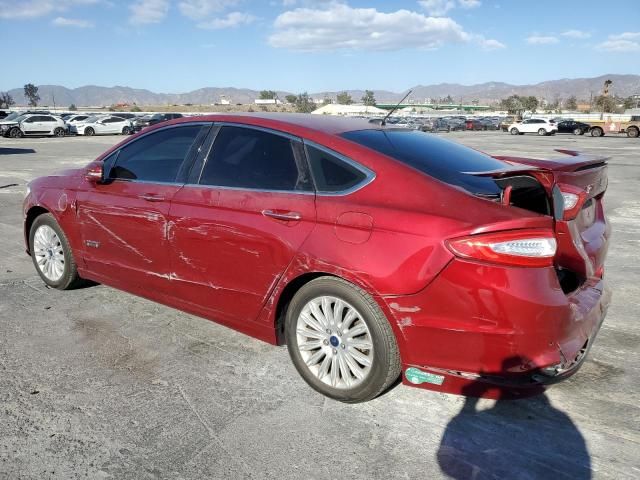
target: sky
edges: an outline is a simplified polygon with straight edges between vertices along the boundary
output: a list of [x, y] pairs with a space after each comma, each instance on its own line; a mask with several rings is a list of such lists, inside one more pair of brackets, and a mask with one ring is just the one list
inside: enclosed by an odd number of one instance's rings
[[87, 85], [113, 86], [120, 85], [166, 93], [181, 93], [205, 87], [228, 87], [316, 92], [349, 89], [381, 89], [399, 92], [418, 84], [459, 83], [468, 85], [490, 81], [525, 84], [564, 78], [591, 77], [606, 74], [640, 74], [640, 1], [616, 0], [615, 7], [601, 0], [410, 0], [405, 1], [345, 0], [0, 0], [0, 40], [3, 46], [0, 90], [22, 87], [25, 83], [62, 85], [71, 88]]

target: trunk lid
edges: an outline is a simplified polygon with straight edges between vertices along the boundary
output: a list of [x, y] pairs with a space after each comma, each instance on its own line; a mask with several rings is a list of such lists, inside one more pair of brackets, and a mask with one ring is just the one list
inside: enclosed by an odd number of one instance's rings
[[[568, 156], [559, 159], [543, 160], [514, 157], [495, 157], [508, 163], [515, 168], [499, 172], [485, 172], [507, 187], [516, 178], [528, 175], [537, 179], [546, 192], [549, 204], [550, 213], [554, 216], [557, 241], [556, 265], [562, 275], [577, 275], [577, 284], [591, 277], [602, 277], [605, 257], [607, 252], [610, 229], [604, 214], [603, 197], [607, 187], [607, 157], [585, 155], [569, 150], [556, 150]], [[577, 198], [575, 207], [567, 208], [573, 198]], [[532, 196], [528, 191], [526, 195]]]

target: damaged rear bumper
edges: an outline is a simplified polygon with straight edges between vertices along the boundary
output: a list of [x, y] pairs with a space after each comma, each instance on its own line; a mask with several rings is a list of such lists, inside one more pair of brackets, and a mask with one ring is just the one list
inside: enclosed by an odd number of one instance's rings
[[505, 268], [454, 260], [429, 287], [415, 295], [385, 298], [387, 310], [396, 320], [403, 367], [403, 383], [437, 391], [490, 398], [509, 398], [529, 396], [540, 393], [549, 385], [562, 381], [577, 372], [585, 360], [605, 317], [612, 295], [601, 278], [590, 279], [570, 295], [563, 293], [553, 269]]

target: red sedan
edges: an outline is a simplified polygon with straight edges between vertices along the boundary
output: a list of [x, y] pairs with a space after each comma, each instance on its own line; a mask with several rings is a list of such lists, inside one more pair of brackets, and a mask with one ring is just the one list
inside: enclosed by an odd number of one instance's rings
[[322, 116], [251, 114], [185, 118], [149, 128], [115, 146], [86, 167], [32, 180], [24, 205], [24, 229], [27, 249], [40, 276], [52, 288], [69, 289], [91, 279], [224, 324], [272, 344], [287, 344], [293, 362], [306, 383], [326, 396], [351, 403], [375, 398], [402, 375], [404, 382], [437, 391], [493, 396], [501, 392], [527, 395], [574, 373], [582, 363], [605, 316], [610, 296], [603, 282], [603, 265], [610, 233], [601, 202], [607, 186], [605, 159], [569, 153], [561, 160], [492, 157], [428, 133], [374, 125], [365, 121]]

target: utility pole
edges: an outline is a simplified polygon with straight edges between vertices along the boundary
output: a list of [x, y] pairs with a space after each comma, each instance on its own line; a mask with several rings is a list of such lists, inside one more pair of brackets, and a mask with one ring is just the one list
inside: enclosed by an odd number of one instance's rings
[[605, 108], [606, 104], [606, 99], [608, 98], [610, 85], [613, 83], [610, 79], [608, 79], [604, 82], [603, 93], [603, 103], [602, 108], [601, 119], [604, 119]]

